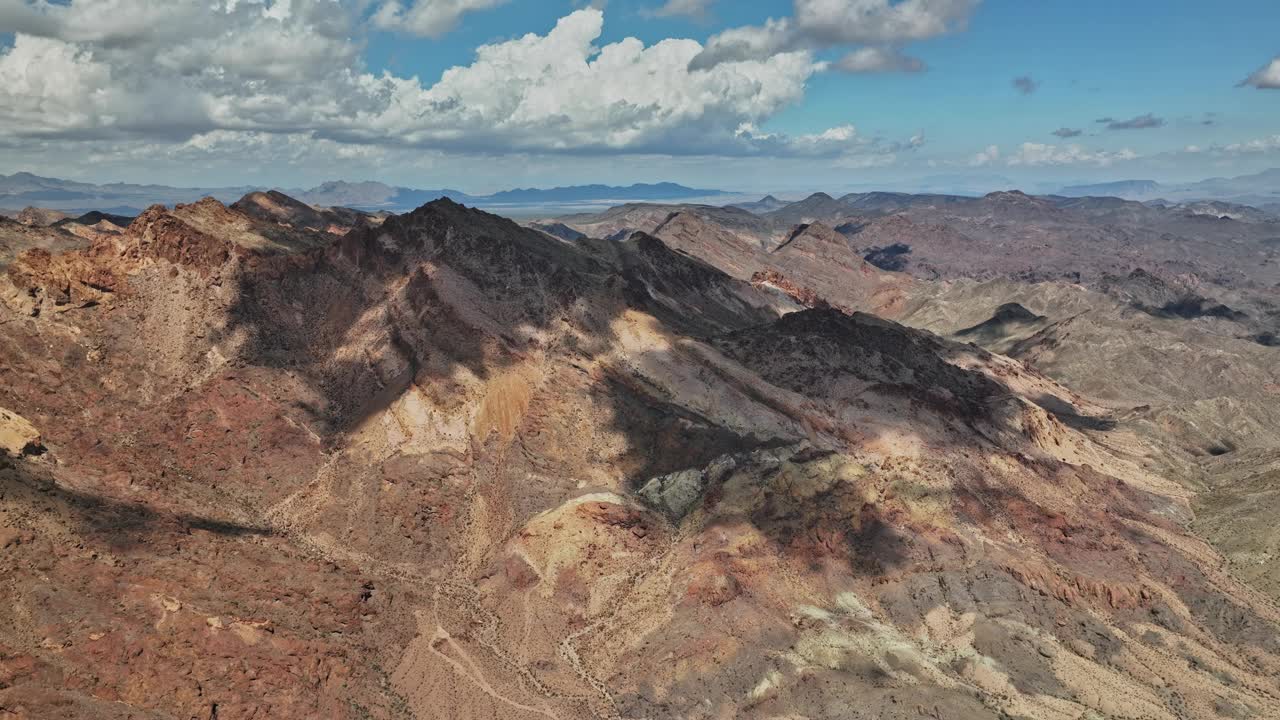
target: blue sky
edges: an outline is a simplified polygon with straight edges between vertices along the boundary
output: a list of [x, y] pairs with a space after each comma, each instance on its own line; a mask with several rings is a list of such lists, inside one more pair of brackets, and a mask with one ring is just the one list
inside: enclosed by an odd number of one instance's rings
[[[937, 189], [936, 184], [1046, 188], [1058, 183], [1133, 178], [1173, 181], [1253, 172], [1280, 164], [1280, 3], [1246, 0], [1214, 5], [1186, 0], [1031, 2], [1020, 0], [675, 1], [702, 14], [657, 16], [662, 0], [610, 0], [600, 11], [571, 0], [177, 0], [162, 10], [141, 0], [113, 0], [110, 16], [102, 3], [0, 0], [0, 172], [27, 170], [91, 179], [178, 183], [310, 185], [329, 178], [374, 179], [420, 187], [448, 186], [478, 192], [519, 185], [668, 180], [730, 189], [794, 191], [872, 186]], [[599, 63], [601, 48], [618, 60]]]

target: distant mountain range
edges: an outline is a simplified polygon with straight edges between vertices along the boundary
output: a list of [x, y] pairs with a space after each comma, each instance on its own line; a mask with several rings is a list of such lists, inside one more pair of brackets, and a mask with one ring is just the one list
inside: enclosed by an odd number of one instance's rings
[[24, 171], [7, 176], [0, 174], [0, 207], [15, 209], [31, 206], [61, 210], [74, 214], [95, 210], [123, 215], [136, 215], [143, 209], [154, 204], [170, 205], [183, 202], [192, 202], [209, 195], [227, 204], [256, 189], [250, 186], [211, 188], [180, 188], [158, 185], [144, 185], [123, 183], [95, 184], [38, 176]]
[[[0, 207], [11, 213], [28, 206], [54, 209], [73, 214], [95, 211], [134, 216], [152, 204], [172, 205], [212, 197], [228, 204], [251, 192], [277, 189], [308, 204], [331, 207], [338, 206], [373, 211], [404, 212], [443, 196], [464, 204], [501, 212], [579, 205], [585, 209], [593, 205], [641, 202], [686, 202], [692, 200], [740, 201], [737, 206], [754, 212], [770, 212], [789, 204], [770, 195], [756, 202], [740, 202], [744, 197], [718, 189], [694, 188], [670, 182], [613, 186], [596, 184], [546, 188], [518, 188], [485, 195], [474, 195], [452, 188], [425, 189], [394, 186], [379, 182], [329, 181], [308, 189], [253, 186], [211, 187], [174, 187], [165, 185], [120, 183], [96, 184], [39, 176], [21, 171], [10, 176], [0, 175]], [[1134, 180], [1066, 186], [1051, 194], [1072, 197], [1114, 197], [1137, 201], [1166, 200], [1173, 202], [1222, 201], [1257, 207], [1274, 213], [1280, 211], [1280, 168], [1232, 178], [1214, 178], [1187, 184], [1165, 184], [1152, 180]], [[885, 193], [862, 193], [877, 197]], [[574, 211], [566, 209], [551, 215]]]
[[635, 184], [628, 186], [586, 185], [545, 189], [529, 188], [508, 190], [488, 195], [471, 195], [455, 189], [420, 189], [390, 186], [379, 182], [330, 181], [309, 189], [252, 186], [189, 188], [121, 183], [95, 184], [38, 176], [24, 171], [7, 176], [0, 174], [0, 208], [20, 209], [31, 205], [76, 213], [93, 210], [132, 215], [153, 204], [189, 203], [209, 196], [228, 204], [252, 191], [278, 189], [309, 204], [396, 212], [410, 210], [437, 198], [445, 197], [464, 204], [493, 208], [551, 203], [666, 201], [713, 197], [729, 194], [720, 190], [692, 188], [673, 183]]
[[1102, 196], [1144, 201], [1159, 199], [1174, 201], [1221, 200], [1273, 210], [1280, 206], [1280, 169], [1271, 169], [1256, 174], [1227, 178], [1221, 177], [1183, 184], [1164, 184], [1150, 180], [1129, 180], [1096, 184], [1075, 185], [1062, 188], [1057, 194], [1073, 197]]
[[334, 180], [308, 190], [286, 188], [285, 193], [314, 205], [341, 206], [370, 210], [409, 210], [439, 197], [446, 197], [457, 202], [475, 206], [495, 208], [560, 203], [624, 202], [685, 200], [693, 198], [707, 198], [730, 194], [721, 190], [692, 188], [673, 183], [635, 184], [629, 186], [587, 185], [558, 187], [546, 189], [526, 188], [507, 190], [488, 195], [471, 195], [455, 189], [425, 190], [390, 186], [376, 182], [350, 183]]
[[1071, 197], [1082, 197], [1095, 196], [1118, 197], [1125, 199], [1149, 199], [1154, 194], [1158, 192], [1161, 186], [1158, 182], [1150, 180], [1125, 180], [1105, 183], [1067, 186], [1061, 189], [1058, 194]]

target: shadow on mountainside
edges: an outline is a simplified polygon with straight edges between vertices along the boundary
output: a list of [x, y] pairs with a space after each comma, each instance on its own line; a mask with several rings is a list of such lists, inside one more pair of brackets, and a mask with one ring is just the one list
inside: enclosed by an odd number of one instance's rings
[[[237, 282], [225, 329], [210, 334], [213, 346], [232, 349], [231, 363], [294, 375], [320, 398], [304, 406], [316, 419], [321, 448], [288, 436], [298, 454], [339, 459], [323, 451], [412, 391], [455, 413], [481, 394], [498, 397], [495, 426], [469, 439], [471, 453], [392, 457], [380, 466], [360, 451], [317, 472], [293, 531], [328, 540], [400, 594], [416, 579], [484, 588], [502, 580], [455, 561], [457, 555], [495, 553], [528, 518], [591, 491], [605, 471], [618, 489], [631, 490], [658, 474], [706, 466], [721, 457], [805, 445], [759, 477], [749, 505], [731, 518], [764, 541], [731, 548], [716, 563], [778, 555], [786, 572], [756, 576], [757, 590], [787, 585], [793, 573], [816, 579], [813, 593], [779, 590], [788, 604], [764, 607], [757, 626], [736, 612], [751, 596], [719, 613], [673, 603], [652, 634], [670, 633], [673, 654], [687, 638], [707, 635], [706, 618], [731, 618], [743, 643], [704, 677], [692, 671], [685, 692], [709, 696], [712, 683], [728, 681], [721, 698], [743, 698], [767, 668], [753, 648], [787, 651], [800, 632], [877, 640], [866, 616], [829, 609], [793, 621], [794, 605], [826, 602], [851, 587], [877, 600], [884, 616], [906, 631], [922, 633], [939, 606], [974, 619], [975, 649], [996, 663], [1021, 693], [1072, 699], [1046, 653], [1059, 651], [1005, 625], [1004, 617], [1063, 642], [1084, 642], [1091, 659], [1110, 663], [1125, 647], [1098, 617], [1106, 611], [1137, 631], [1152, 618], [1132, 580], [1142, 572], [1181, 587], [1189, 608], [1239, 643], [1267, 628], [1263, 619], [1245, 614], [1188, 559], [1143, 548], [1160, 544], [1120, 533], [1125, 521], [1159, 522], [1111, 477], [1028, 454], [996, 434], [1023, 406], [1002, 381], [948, 361], [965, 348], [870, 316], [819, 308], [773, 318], [761, 291], [643, 237], [615, 245], [563, 242], [453, 203], [439, 202], [300, 255], [252, 256]], [[183, 514], [93, 495], [3, 469], [3, 490], [25, 496], [28, 507], [50, 506], [115, 545], [138, 547], [156, 527], [237, 537], [271, 534], [251, 524]], [[882, 698], [892, 672], [914, 672], [905, 642], [867, 664], [821, 666], [809, 701], [790, 706], [826, 712], [851, 679]], [[281, 482], [255, 455], [243, 477], [221, 473], [203, 446], [191, 462], [208, 465], [187, 488], [225, 483], [231, 497]], [[885, 462], [849, 483], [830, 464], [845, 449], [872, 445]], [[230, 420], [209, 445], [252, 449], [238, 404], [215, 404]], [[923, 675], [911, 696], [984, 719], [992, 714], [955, 694], [931, 689]], [[559, 653], [528, 659], [547, 678], [562, 671], [568, 638]], [[1074, 409], [1055, 397], [1046, 410], [1082, 423]], [[699, 501], [713, 506], [724, 487], [709, 480]], [[501, 382], [516, 371], [540, 375], [535, 383]], [[656, 639], [635, 662], [662, 657]], [[487, 635], [474, 623], [456, 642]], [[424, 412], [411, 421], [431, 425], [437, 418]], [[119, 444], [113, 460], [132, 454], [129, 445]], [[874, 428], [855, 425], [865, 416], [878, 419]], [[638, 554], [623, 561], [645, 569]], [[194, 395], [172, 401], [193, 407]]]
[[1072, 404], [1054, 395], [1048, 394], [1042, 394], [1032, 400], [1040, 407], [1067, 426], [1077, 430], [1106, 432], [1116, 429], [1117, 422], [1114, 418], [1106, 417], [1098, 417], [1081, 414]]
[[[1026, 446], [1001, 434], [1025, 407], [1001, 380], [959, 363], [970, 350], [874, 317], [824, 308], [776, 316], [766, 294], [642, 235], [623, 243], [564, 242], [452, 203], [438, 202], [299, 255], [254, 256], [237, 276], [225, 328], [209, 336], [237, 364], [297, 377], [318, 399], [305, 405], [316, 420], [321, 449], [344, 448], [345, 436], [413, 391], [469, 422], [467, 402], [496, 397], [493, 428], [479, 423], [467, 450], [439, 449], [440, 457], [397, 455], [378, 466], [376, 451], [339, 458], [288, 436], [294, 450], [338, 461], [299, 481], [302, 511], [289, 531], [329, 540], [398, 594], [414, 579], [473, 586], [478, 596], [507, 572], [486, 575], [457, 557], [495, 555], [531, 517], [593, 491], [603, 475], [625, 492], [664, 472], [704, 468], [720, 458], [800, 448], [762, 471], [744, 493], [751, 501], [713, 518], [693, 542], [735, 532], [751, 541], [710, 556], [713, 563], [750, 565], [767, 554], [783, 562], [725, 586], [743, 591], [719, 612], [677, 603], [653, 630], [638, 664], [660, 657], [664, 633], [674, 655], [688, 638], [705, 636], [711, 620], [731, 618], [741, 641], [704, 674], [690, 671], [684, 693], [743, 698], [769, 667], [758, 647], [786, 653], [800, 636], [853, 638], [834, 668], [816, 663], [818, 681], [789, 707], [825, 712], [853, 686], [882, 697], [894, 673], [916, 674], [911, 696], [982, 719], [992, 716], [974, 700], [938, 688], [878, 619], [836, 607], [803, 617], [796, 605], [832, 601], [845, 591], [871, 597], [904, 637], [925, 631], [938, 608], [974, 619], [974, 648], [1002, 668], [1013, 688], [1030, 696], [1074, 697], [1049, 660], [1057, 645], [1038, 645], [1011, 622], [1067, 643], [1083, 643], [1091, 660], [1109, 664], [1126, 648], [1099, 615], [1138, 632], [1152, 621], [1134, 579], [1144, 571], [1175, 585], [1197, 619], [1244, 643], [1268, 625], [1228, 599], [1187, 557], [1127, 550], [1152, 544], [1121, 532], [1125, 521], [1150, 521], [1154, 511], [1124, 496], [1116, 479], [1021, 452]], [[4, 489], [53, 506], [114, 545], [137, 546], [157, 527], [237, 537], [270, 534], [252, 524], [175, 514], [5, 474]], [[219, 472], [203, 445], [193, 461], [205, 463], [193, 485], [226, 483], [229, 496], [252, 494], [246, 483], [283, 484], [257, 456], [242, 477]], [[217, 450], [248, 441], [238, 404], [214, 404], [233, 420], [210, 444]], [[870, 446], [883, 461], [859, 470], [836, 465], [841, 451]], [[1073, 407], [1052, 395], [1038, 402], [1067, 425], [1089, 426]], [[548, 679], [567, 668], [562, 650], [527, 662]], [[778, 589], [783, 606], [751, 598], [795, 581], [799, 575], [816, 590]], [[713, 510], [725, 484], [709, 478], [696, 501]], [[580, 620], [575, 610], [548, 604], [545, 611]], [[539, 376], [530, 382], [504, 382], [520, 372]], [[431, 425], [438, 417], [424, 412], [409, 421]]]
[[0, 458], [0, 494], [13, 499], [25, 498], [25, 504], [66, 519], [72, 527], [87, 537], [99, 538], [115, 550], [127, 550], [148, 544], [151, 534], [162, 531], [179, 534], [202, 531], [225, 537], [266, 536], [274, 534], [271, 528], [246, 524], [232, 520], [160, 510], [142, 503], [125, 501], [68, 487], [53, 480], [47, 472], [21, 461], [13, 461]]
[[[631, 309], [652, 314], [673, 338], [701, 340], [770, 385], [796, 394], [790, 404], [812, 401], [865, 404], [863, 397], [899, 398], [905, 403], [895, 416], [906, 426], [910, 413], [931, 413], [967, 424], [999, 422], [995, 409], [1011, 391], [985, 374], [949, 363], [941, 339], [863, 314], [847, 315], [831, 308], [777, 315], [761, 292], [644, 234], [622, 243], [565, 242], [443, 199], [388, 221], [380, 228], [358, 231], [309, 256], [269, 258], [245, 273], [221, 340], [244, 336], [243, 362], [297, 372], [322, 393], [325, 403], [312, 409], [339, 436], [389, 407], [414, 386], [445, 402], [461, 390], [458, 373], [485, 381], [542, 353], [585, 366], [615, 350], [614, 323]], [[610, 408], [612, 430], [625, 436], [631, 451], [617, 459], [632, 485], [658, 474], [700, 466], [721, 455], [818, 436], [839, 444], [843, 429], [805, 427], [810, 420], [779, 399], [766, 397], [751, 376], [735, 377], [691, 351], [672, 349], [663, 357], [650, 353], [607, 366], [590, 391]], [[735, 426], [707, 413], [728, 403], [733, 407], [764, 406]], [[691, 365], [695, 380], [663, 388], [664, 373]], [[706, 382], [710, 400], [681, 396], [698, 388], [696, 378]], [[636, 370], [652, 364], [652, 378]], [[767, 413], [770, 423], [752, 424]]]
[[357, 231], [306, 257], [268, 258], [242, 276], [235, 303], [228, 309], [228, 327], [216, 340], [247, 338], [240, 352], [244, 362], [302, 373], [323, 395], [328, 405], [318, 409], [334, 432], [346, 432], [387, 407], [414, 384], [440, 383], [446, 393], [458, 368], [484, 379], [538, 348], [538, 335], [569, 312], [584, 283], [601, 282], [607, 269], [514, 223], [439, 200], [406, 215], [391, 218], [380, 228]]
[[320, 409], [334, 432], [346, 432], [388, 407], [414, 385], [439, 384], [439, 395], [447, 394], [458, 370], [484, 380], [537, 354], [558, 351], [587, 358], [609, 350], [610, 324], [631, 307], [649, 312], [680, 331], [696, 335], [749, 325], [769, 317], [766, 305], [749, 287], [696, 260], [671, 251], [648, 236], [606, 246], [560, 241], [503, 219], [440, 199], [406, 215], [389, 218], [382, 227], [353, 232], [325, 249], [302, 256], [265, 258], [242, 276], [235, 303], [228, 309], [228, 325], [214, 341], [247, 338], [240, 355], [246, 363], [303, 372], [325, 395], [328, 405]]
[[[915, 414], [936, 415], [963, 424], [1000, 422], [997, 407], [1011, 392], [984, 374], [948, 363], [943, 340], [866, 315], [849, 316], [831, 308], [790, 313], [778, 318], [768, 295], [644, 234], [621, 243], [561, 242], [503, 219], [440, 200], [373, 230], [357, 231], [306, 258], [272, 257], [245, 273], [222, 341], [242, 335], [244, 362], [297, 372], [325, 397], [316, 409], [328, 430], [327, 445], [389, 407], [414, 387], [443, 403], [459, 402], [465, 376], [488, 381], [540, 355], [552, 355], [558, 365], [604, 364], [582, 389], [601, 409], [605, 429], [624, 438], [625, 450], [608, 461], [629, 488], [664, 473], [704, 466], [718, 457], [812, 439], [831, 448], [849, 441], [837, 416], [803, 410], [805, 403], [865, 405], [869, 399], [886, 407], [885, 423], [899, 422], [907, 432]], [[848, 507], [844, 516], [819, 523], [856, 559], [856, 572], [877, 574], [900, 563], [910, 538], [876, 507]], [[632, 309], [652, 315], [670, 348], [614, 357], [620, 342], [614, 325]], [[512, 459], [494, 472], [517, 473], [519, 467], [545, 466], [539, 473], [574, 474], [577, 468], [545, 458], [540, 462]], [[761, 526], [784, 545], [814, 528], [789, 528], [788, 522]], [[552, 386], [527, 401], [546, 406], [559, 400]], [[717, 352], [743, 368], [735, 371], [701, 356]], [[861, 517], [855, 532], [847, 533], [850, 514]], [[521, 448], [525, 454], [542, 452], [535, 446]]]

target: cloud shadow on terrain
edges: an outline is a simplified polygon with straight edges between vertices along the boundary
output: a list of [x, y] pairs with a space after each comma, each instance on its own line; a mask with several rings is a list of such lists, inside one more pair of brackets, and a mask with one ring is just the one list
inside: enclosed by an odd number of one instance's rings
[[[482, 379], [498, 373], [537, 346], [532, 336], [562, 320], [587, 285], [605, 285], [610, 269], [571, 248], [506, 220], [441, 200], [406, 215], [391, 217], [379, 228], [355, 231], [327, 247], [300, 256], [267, 258], [240, 278], [236, 302], [228, 309], [229, 324], [215, 341], [243, 335], [249, 339], [242, 353], [245, 363], [299, 372], [323, 395], [328, 406], [314, 408], [332, 434], [348, 431], [389, 406], [415, 384], [440, 383], [445, 392], [456, 369], [464, 369]], [[441, 297], [440, 289], [474, 297], [466, 306]]]
[[[957, 367], [943, 359], [944, 347], [937, 338], [865, 315], [850, 317], [831, 309], [794, 313], [777, 320], [737, 295], [751, 289], [718, 270], [647, 237], [602, 244], [597, 241], [562, 242], [500, 218], [440, 200], [407, 215], [391, 218], [381, 228], [358, 231], [309, 256], [268, 258], [244, 276], [224, 339], [244, 332], [249, 338], [245, 362], [299, 372], [325, 397], [325, 406], [313, 408], [331, 434], [343, 434], [390, 406], [416, 385], [444, 397], [456, 389], [453, 375], [460, 368], [481, 379], [493, 377], [540, 348], [536, 337], [570, 323], [591, 341], [570, 351], [588, 360], [610, 350], [611, 323], [630, 308], [652, 313], [673, 333], [705, 341], [772, 384], [804, 396], [831, 392], [843, 402], [861, 402], [838, 387], [850, 379], [879, 396], [902, 398], [907, 407], [968, 422], [990, 421], [994, 399], [1009, 396], [1009, 389], [978, 372]], [[603, 376], [599, 398], [612, 405], [612, 429], [626, 437], [631, 450], [623, 460], [631, 487], [663, 473], [704, 466], [715, 457], [798, 441], [812, 431], [792, 416], [792, 432], [749, 435], [730, 429], [621, 369]], [[867, 557], [883, 556], [888, 565], [896, 563], [888, 548], [896, 543], [889, 519], [870, 517], [851, 541]], [[748, 384], [728, 384], [750, 402], [762, 400]], [[475, 307], [458, 305], [471, 296]]]
[[1082, 431], [1094, 431], [1107, 432], [1115, 429], [1118, 421], [1109, 417], [1098, 417], [1081, 414], [1072, 404], [1054, 395], [1048, 394], [1043, 394], [1033, 399], [1036, 404], [1065, 425], [1074, 429]]
[[[308, 255], [268, 257], [244, 273], [227, 329], [214, 341], [249, 337], [242, 359], [249, 364], [288, 370], [302, 376], [325, 399], [313, 408], [328, 444], [392, 405], [415, 386], [442, 398], [458, 390], [455, 373], [462, 370], [484, 381], [521, 362], [569, 324], [585, 342], [558, 350], [588, 361], [612, 350], [612, 325], [627, 310], [638, 309], [655, 316], [669, 333], [707, 343], [780, 389], [857, 404], [861, 399], [840, 395], [849, 380], [880, 396], [900, 399], [911, 412], [935, 412], [963, 422], [979, 421], [991, 412], [992, 398], [1008, 396], [1008, 389], [983, 375], [945, 362], [938, 339], [863, 314], [853, 318], [831, 309], [800, 312], [777, 319], [751, 287], [648, 236], [604, 244], [594, 241], [563, 242], [497, 217], [441, 201], [389, 220], [381, 228], [357, 231]], [[619, 366], [596, 380], [595, 397], [608, 406], [611, 430], [624, 436], [629, 450], [617, 461], [630, 488], [658, 474], [705, 466], [715, 458], [800, 441], [814, 430], [794, 414], [777, 429], [757, 434], [731, 428]], [[910, 540], [876, 505], [858, 509], [858, 529], [847, 533], [848, 515], [826, 523], [857, 564], [850, 572], [882, 574], [906, 561]], [[784, 417], [788, 411], [755, 394], [754, 384], [723, 377], [711, 380]], [[762, 521], [761, 528], [783, 544], [822, 528], [781, 528]]]
[[[1010, 389], [984, 374], [946, 362], [947, 346], [935, 337], [867, 316], [848, 317], [834, 310], [799, 311], [772, 322], [750, 312], [725, 312], [729, 277], [686, 258], [665, 257], [657, 247], [623, 258], [587, 243], [564, 243], [506, 221], [448, 203], [434, 203], [375, 230], [357, 232], [304, 260], [281, 258], [277, 269], [246, 277], [226, 337], [243, 330], [252, 339], [245, 361], [300, 372], [325, 398], [329, 434], [343, 434], [390, 405], [415, 385], [447, 397], [461, 368], [482, 379], [494, 376], [542, 349], [542, 339], [569, 325], [587, 339], [577, 347], [556, 349], [587, 360], [611, 351], [612, 324], [630, 308], [652, 313], [671, 331], [706, 343], [773, 385], [820, 402], [864, 403], [861, 392], [902, 401], [897, 418], [909, 432], [909, 412], [930, 413], [958, 424], [1000, 424]], [[629, 488], [665, 472], [704, 467], [715, 458], [795, 441], [837, 429], [808, 427], [798, 414], [787, 415], [794, 430], [749, 437], [623, 368], [596, 380], [597, 399], [612, 409], [611, 429], [625, 437], [630, 450], [619, 462]], [[932, 552], [946, 550], [904, 533], [902, 519], [873, 504], [862, 510], [857, 529], [849, 527], [849, 515], [821, 516], [833, 498], [819, 495], [792, 518], [755, 514], [747, 519], [781, 549], [796, 548], [803, 553], [835, 539], [831, 554], [850, 559], [850, 574], [900, 582]], [[1115, 426], [1107, 419], [1086, 417], [1058, 397], [1038, 397], [1037, 402], [1065, 424], [1078, 429], [1108, 430]], [[980, 501], [995, 517], [1007, 517], [1010, 506], [1039, 508], [1034, 501], [977, 486], [955, 490]], [[1053, 689], [1030, 677], [1026, 688], [1040, 692]], [[677, 271], [678, 283], [662, 285], [664, 270]], [[753, 388], [735, 388], [754, 401]], [[784, 416], [784, 409], [770, 402], [764, 405]]]
[[166, 512], [141, 503], [130, 502], [71, 488], [53, 481], [40, 468], [33, 469], [24, 462], [0, 458], [0, 492], [7, 496], [26, 497], [28, 505], [65, 517], [85, 536], [101, 538], [112, 548], [124, 550], [146, 543], [151, 535], [162, 530], [179, 534], [202, 531], [225, 537], [268, 536], [274, 534], [270, 528], [245, 524], [236, 521], [183, 513]]

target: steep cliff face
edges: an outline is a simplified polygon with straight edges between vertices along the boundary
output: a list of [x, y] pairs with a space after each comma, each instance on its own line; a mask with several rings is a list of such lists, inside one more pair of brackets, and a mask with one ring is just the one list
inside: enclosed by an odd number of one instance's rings
[[[1137, 463], [1147, 441], [1120, 429], [1100, 438], [1082, 423], [1107, 411], [1019, 362], [756, 281], [648, 234], [617, 242], [559, 239], [444, 200], [382, 223], [326, 234], [212, 204], [149, 210], [120, 237], [68, 254], [25, 254], [8, 271], [19, 298], [0, 307], [0, 405], [38, 433], [45, 452], [1, 459], [0, 707], [26, 717], [725, 718], [1266, 717], [1280, 712], [1280, 612], [1222, 571], [1222, 558], [1188, 532], [1188, 492]], [[772, 254], [828, 266], [848, 251], [829, 230], [809, 229]], [[871, 298], [886, 276], [849, 257], [850, 272], [873, 279]]]

